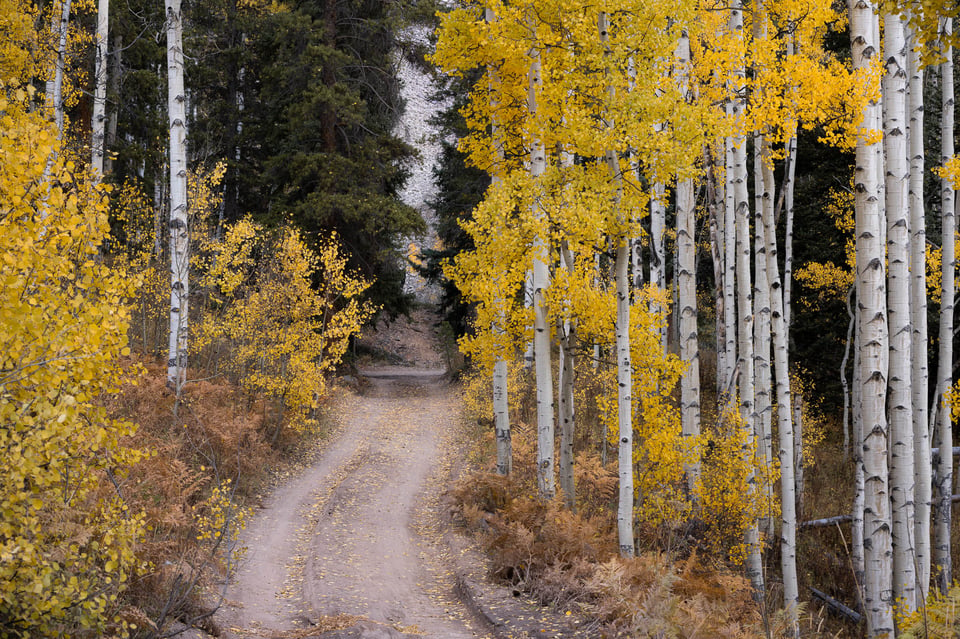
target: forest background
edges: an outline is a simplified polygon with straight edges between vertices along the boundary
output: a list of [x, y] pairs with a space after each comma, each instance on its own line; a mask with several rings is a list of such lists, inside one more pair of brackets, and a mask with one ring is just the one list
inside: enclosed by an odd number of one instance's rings
[[[952, 455], [940, 455], [933, 475], [932, 450], [952, 450], [951, 418], [953, 299], [952, 31], [945, 6], [884, 7], [884, 40], [874, 9], [791, 2], [667, 7], [538, 2], [470, 4], [441, 18], [436, 53], [407, 38], [406, 25], [436, 20], [431, 3], [328, 0], [296, 3], [211, 2], [123, 5], [3, 0], [0, 10], [3, 256], [3, 448], [0, 622], [4, 635], [160, 634], [209, 622], [210, 602], [197, 594], [231, 564], [242, 501], [266, 480], [257, 470], [318, 428], [328, 378], [346, 355], [350, 338], [373, 317], [407, 312], [405, 240], [425, 230], [421, 216], [396, 198], [416, 151], [392, 135], [400, 114], [396, 55], [454, 73], [439, 97], [455, 104], [440, 121], [449, 135], [437, 176], [441, 245], [425, 254], [427, 271], [445, 278], [447, 320], [477, 367], [465, 387], [499, 471], [461, 492], [463, 519], [484, 530], [502, 560], [496, 571], [551, 603], [578, 601], [613, 631], [799, 635], [808, 585], [856, 609], [869, 637], [941, 624], [949, 634], [952, 569]], [[896, 396], [897, 363], [940, 371], [928, 386], [916, 377]], [[908, 357], [893, 337], [918, 333], [921, 319], [941, 332], [923, 336]], [[840, 516], [832, 529], [809, 525], [795, 542], [800, 517]], [[896, 476], [897, 449], [927, 453]], [[894, 417], [910, 403], [910, 444]], [[896, 253], [900, 229], [921, 253]], [[893, 285], [897, 277], [921, 292], [922, 302]]]

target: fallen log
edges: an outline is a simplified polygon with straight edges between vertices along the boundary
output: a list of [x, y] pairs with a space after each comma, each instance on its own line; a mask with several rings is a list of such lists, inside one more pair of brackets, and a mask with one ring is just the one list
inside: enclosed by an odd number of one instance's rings
[[858, 625], [862, 619], [862, 615], [834, 598], [817, 589], [810, 587], [809, 589], [815, 598], [822, 600], [832, 612], [848, 619]]
[[[813, 520], [804, 521], [799, 523], [798, 528], [803, 529], [825, 527], [843, 523], [847, 523], [852, 521], [852, 515], [848, 514], [844, 514], [831, 517]], [[955, 494], [951, 496], [952, 503], [960, 502], [960, 494]]]
[[[954, 456], [960, 456], [960, 447], [953, 447], [952, 450]], [[931, 448], [931, 455], [939, 455], [939, 449], [940, 448], [936, 447], [935, 448]]]
[[806, 521], [799, 524], [800, 529], [824, 527], [842, 523], [850, 522], [852, 519], [852, 515], [848, 514], [813, 520]]

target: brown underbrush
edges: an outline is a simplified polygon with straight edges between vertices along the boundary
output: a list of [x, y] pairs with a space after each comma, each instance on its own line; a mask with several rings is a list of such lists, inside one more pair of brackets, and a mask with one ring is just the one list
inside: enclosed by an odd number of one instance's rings
[[668, 555], [653, 550], [634, 558], [621, 558], [617, 553], [613, 519], [608, 509], [592, 508], [593, 514], [575, 513], [563, 507], [561, 500], [544, 501], [528, 494], [517, 480], [488, 473], [475, 473], [459, 483], [454, 492], [463, 524], [477, 535], [490, 556], [493, 575], [538, 598], [541, 603], [577, 611], [598, 621], [604, 636], [619, 637], [661, 636], [666, 637], [765, 637], [760, 611], [752, 598], [749, 584], [743, 577], [694, 553], [684, 560], [674, 562]]
[[251, 504], [269, 479], [268, 470], [281, 464], [280, 449], [294, 442], [282, 441], [271, 447], [272, 428], [265, 421], [264, 407], [247, 402], [238, 388], [224, 379], [190, 382], [185, 387], [179, 402], [166, 384], [166, 369], [158, 364], [139, 365], [131, 362], [131, 373], [139, 368], [143, 372], [109, 401], [108, 408], [114, 414], [140, 425], [128, 445], [149, 453], [116, 486], [131, 512], [145, 512], [148, 531], [138, 548], [141, 570], [132, 578], [124, 596], [126, 605], [122, 616], [142, 636], [159, 636], [182, 627], [198, 627], [217, 635], [211, 616], [222, 600], [222, 591], [230, 570], [240, 554], [236, 540], [246, 512], [244, 504]]

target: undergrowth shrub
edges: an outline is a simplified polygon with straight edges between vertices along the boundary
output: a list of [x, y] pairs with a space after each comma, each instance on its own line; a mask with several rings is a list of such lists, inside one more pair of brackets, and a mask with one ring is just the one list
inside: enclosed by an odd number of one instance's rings
[[946, 594], [931, 592], [924, 608], [898, 621], [900, 630], [898, 636], [902, 639], [953, 639], [960, 636], [960, 584], [955, 582]]
[[143, 567], [132, 579], [124, 600], [123, 618], [146, 636], [175, 622], [213, 632], [217, 631], [210, 618], [222, 598], [218, 588], [238, 558], [236, 540], [246, 514], [241, 504], [250, 501], [266, 481], [265, 469], [279, 462], [279, 457], [268, 441], [259, 411], [247, 411], [238, 388], [226, 382], [199, 381], [186, 384], [174, 419], [175, 395], [165, 384], [165, 368], [156, 363], [141, 368], [138, 383], [126, 385], [106, 406], [111, 413], [125, 415], [141, 424], [135, 440], [138, 446], [153, 453], [136, 464], [119, 486], [129, 508], [143, 511], [148, 532], [136, 551]]
[[628, 560], [618, 555], [612, 515], [594, 505], [589, 513], [566, 510], [559, 499], [544, 501], [527, 494], [519, 480], [488, 473], [476, 473], [459, 482], [453, 493], [466, 526], [478, 534], [491, 559], [492, 574], [528, 592], [543, 603], [576, 608], [601, 623], [606, 634], [627, 637], [652, 636], [693, 638], [762, 637], [760, 617], [747, 580], [722, 568], [704, 563], [696, 554], [674, 566], [666, 555], [653, 551]]

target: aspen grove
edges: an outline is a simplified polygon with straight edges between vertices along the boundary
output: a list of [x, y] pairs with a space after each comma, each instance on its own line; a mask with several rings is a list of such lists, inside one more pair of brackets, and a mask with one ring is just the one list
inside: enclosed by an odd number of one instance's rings
[[[809, 262], [800, 270], [801, 285], [850, 298], [851, 318], [843, 364], [845, 453], [855, 470], [843, 521], [853, 523], [847, 542], [858, 591], [846, 593], [868, 637], [893, 637], [899, 620], [904, 633], [951, 591], [952, 435], [954, 252], [952, 8], [935, 3], [835, 4], [789, 0], [680, 3], [492, 1], [463, 2], [442, 15], [434, 62], [449, 74], [471, 80], [459, 147], [469, 163], [490, 175], [490, 186], [463, 226], [472, 244], [447, 263], [446, 272], [473, 307], [473, 326], [461, 346], [493, 381], [493, 401], [503, 401], [502, 365], [524, 366], [518, 358], [532, 343], [536, 394], [536, 462], [540, 499], [554, 498], [554, 472], [560, 473], [564, 504], [576, 508], [579, 478], [564, 460], [554, 469], [554, 428], [596, 404], [606, 408], [603, 446], [617, 449], [617, 531], [620, 556], [631, 557], [645, 549], [636, 533], [669, 522], [716, 522], [718, 476], [734, 481], [723, 489], [737, 493], [720, 510], [736, 510], [737, 556], [758, 603], [782, 609], [784, 635], [800, 636], [802, 600], [797, 568], [807, 442], [790, 352], [798, 135], [856, 156], [846, 199], [847, 266]], [[942, 241], [925, 234], [924, 155], [940, 159], [925, 181], [938, 180]], [[593, 375], [564, 363], [555, 374], [550, 359], [558, 352], [610, 372], [595, 394], [579, 395], [573, 388]], [[924, 108], [924, 77], [938, 74], [942, 105]], [[509, 446], [497, 445], [497, 472], [517, 471]], [[939, 336], [927, 336], [927, 298], [938, 311]], [[927, 381], [929, 343], [938, 344], [936, 379]], [[510, 439], [500, 407], [497, 440]], [[773, 579], [778, 601], [763, 603]], [[720, 448], [736, 460], [716, 464]], [[703, 373], [716, 381], [713, 389], [701, 387]], [[779, 557], [779, 570], [770, 572], [768, 556]], [[837, 50], [840, 35], [848, 37], [847, 51]], [[705, 347], [714, 370], [704, 371]], [[548, 405], [557, 390], [559, 413]]]
[[[537, 608], [514, 618], [518, 635], [553, 615], [565, 632], [614, 637], [960, 637], [954, 427], [960, 411], [955, 345], [957, 136], [954, 119], [958, 4], [933, 0], [598, 0], [51, 0], [0, 1], [0, 637], [173, 637], [185, 631], [310, 637], [369, 623], [387, 634], [421, 633], [414, 618], [317, 613], [305, 603], [295, 630], [236, 628], [217, 614], [231, 601], [245, 521], [275, 514], [263, 496], [349, 439], [348, 428], [365, 428], [363, 445], [333, 465], [350, 474], [379, 455], [371, 446], [390, 429], [364, 420], [378, 386], [370, 361], [390, 364], [380, 382], [414, 370], [397, 406], [441, 417], [450, 433], [390, 422], [392, 442], [434, 473], [419, 495], [434, 500], [403, 521], [413, 540], [484, 547], [482, 587]], [[438, 317], [435, 327], [415, 326], [447, 369], [429, 370], [369, 341], [412, 317]], [[288, 579], [276, 599], [278, 617], [306, 572], [322, 592], [329, 556], [303, 557], [316, 541], [305, 528], [278, 570]], [[344, 481], [308, 487], [312, 506], [292, 515], [316, 527]], [[437, 116], [422, 116], [410, 107], [411, 65], [420, 71]], [[454, 389], [458, 410], [419, 411], [441, 385]], [[404, 190], [418, 166], [434, 179], [412, 198]], [[444, 456], [425, 457], [419, 435], [435, 435]], [[429, 570], [446, 574], [450, 557], [438, 551]], [[428, 138], [442, 150], [435, 164], [424, 150]]]

